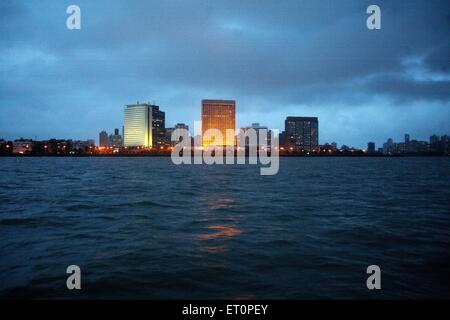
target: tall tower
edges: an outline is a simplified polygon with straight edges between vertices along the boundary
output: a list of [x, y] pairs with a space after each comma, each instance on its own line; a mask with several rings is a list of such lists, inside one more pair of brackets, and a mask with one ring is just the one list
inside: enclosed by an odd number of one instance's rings
[[[235, 118], [236, 112], [236, 104], [234, 100], [202, 100], [202, 145], [207, 146], [212, 144], [226, 146], [235, 145], [236, 140], [235, 138], [236, 122]], [[210, 129], [216, 129], [220, 131], [222, 136], [222, 142], [216, 138], [205, 138], [205, 132]], [[226, 133], [227, 129], [233, 131], [233, 134], [227, 137]]]
[[136, 104], [132, 105], [127, 105], [124, 111], [124, 147], [151, 147], [152, 136], [151, 123], [151, 118], [152, 114], [151, 109], [151, 105], [147, 104]]
[[99, 146], [102, 147], [106, 147], [110, 146], [110, 143], [108, 135], [106, 131], [101, 131], [99, 134]]
[[285, 126], [286, 142], [288, 146], [298, 149], [302, 149], [306, 151], [313, 151], [318, 149], [319, 144], [318, 140], [319, 134], [318, 117], [287, 117], [285, 121]]
[[164, 138], [165, 122], [165, 113], [159, 110], [158, 106], [146, 103], [142, 104], [127, 105], [124, 111], [124, 147], [156, 147], [161, 144], [160, 140]]

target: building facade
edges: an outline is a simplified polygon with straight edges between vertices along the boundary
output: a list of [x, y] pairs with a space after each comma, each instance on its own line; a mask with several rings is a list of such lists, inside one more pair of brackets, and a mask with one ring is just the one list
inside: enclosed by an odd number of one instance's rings
[[292, 148], [296, 150], [301, 150], [309, 152], [316, 151], [318, 150], [319, 142], [319, 134], [318, 117], [287, 117], [285, 121], [285, 142], [287, 147]]
[[124, 111], [124, 147], [141, 147], [150, 148], [152, 147], [157, 148], [162, 144], [165, 139], [165, 113], [159, 110], [159, 106], [153, 105], [147, 103], [141, 104], [127, 105]]
[[154, 106], [153, 104], [152, 109], [152, 118], [150, 124], [151, 122], [152, 130], [152, 147], [155, 148], [159, 149], [163, 148], [166, 144], [165, 121], [165, 112], [159, 110], [159, 106]]
[[110, 142], [108, 134], [106, 131], [101, 131], [99, 134], [99, 146], [102, 147], [108, 147], [110, 146]]
[[109, 138], [110, 142], [110, 146], [114, 147], [115, 148], [119, 148], [123, 146], [122, 136], [119, 134], [119, 130], [117, 127], [114, 131], [114, 134], [110, 135]]
[[26, 154], [31, 153], [31, 152], [33, 148], [33, 140], [29, 139], [25, 139], [21, 138], [22, 139], [18, 139], [13, 142], [13, 150], [12, 152], [16, 154]]
[[[245, 134], [249, 129], [253, 129], [256, 134], [256, 139], [255, 141], [251, 141], [247, 136], [245, 139], [245, 147], [259, 146], [263, 145], [266, 146], [270, 146], [270, 131], [269, 131], [267, 126], [262, 126], [258, 123], [252, 123], [252, 125], [251, 126], [243, 127], [240, 129], [240, 134]], [[263, 140], [260, 140], [260, 131], [263, 138]], [[264, 136], [263, 132], [267, 133]]]
[[[235, 117], [236, 113], [236, 104], [234, 100], [202, 100], [202, 108], [201, 112], [202, 120], [202, 145], [207, 146], [211, 144], [216, 145], [228, 146], [236, 144], [236, 136], [235, 132], [236, 128], [236, 121]], [[220, 131], [222, 136], [221, 142], [217, 137], [205, 137], [205, 132], [210, 129], [216, 129]], [[228, 136], [226, 133], [227, 129], [232, 130], [233, 134]]]
[[181, 141], [181, 139], [180, 137], [180, 141], [173, 141], [171, 140], [172, 134], [176, 129], [184, 129], [188, 131], [189, 131], [189, 126], [183, 123], [177, 123], [174, 127], [165, 129], [166, 137], [166, 144], [169, 146], [175, 146], [177, 143]]

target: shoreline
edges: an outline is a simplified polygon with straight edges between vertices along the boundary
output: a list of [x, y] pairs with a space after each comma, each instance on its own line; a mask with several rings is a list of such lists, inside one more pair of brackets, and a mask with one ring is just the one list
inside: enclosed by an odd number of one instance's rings
[[[0, 158], [19, 158], [42, 157], [60, 157], [75, 158], [96, 157], [103, 158], [101, 157], [110, 158], [135, 157], [171, 157], [171, 153], [167, 154], [77, 154], [68, 155], [60, 154], [20, 154], [0, 155]], [[395, 154], [391, 155], [377, 154], [370, 155], [362, 154], [342, 154], [322, 155], [318, 154], [314, 155], [296, 154], [279, 154], [279, 157], [292, 157], [315, 158], [345, 157], [370, 158], [387, 158], [410, 157], [449, 157], [449, 154]], [[237, 158], [236, 154], [234, 157]], [[245, 157], [248, 158], [248, 155]]]

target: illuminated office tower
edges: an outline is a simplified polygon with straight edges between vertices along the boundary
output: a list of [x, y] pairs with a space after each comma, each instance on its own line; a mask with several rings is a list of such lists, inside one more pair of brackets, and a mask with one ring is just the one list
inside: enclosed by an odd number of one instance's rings
[[154, 105], [143, 103], [145, 104], [139, 104], [127, 105], [124, 111], [124, 147], [158, 147], [160, 140], [164, 138], [165, 122], [165, 113], [159, 110], [159, 107]]
[[[211, 144], [218, 145], [236, 145], [235, 130], [235, 109], [236, 109], [234, 100], [202, 100], [202, 142], [203, 146], [207, 146]], [[205, 138], [205, 132], [209, 129], [216, 129], [220, 131], [222, 135], [222, 141], [218, 141], [218, 139], [210, 138], [212, 139]], [[227, 138], [226, 133], [227, 129], [233, 130], [232, 138], [231, 136]]]

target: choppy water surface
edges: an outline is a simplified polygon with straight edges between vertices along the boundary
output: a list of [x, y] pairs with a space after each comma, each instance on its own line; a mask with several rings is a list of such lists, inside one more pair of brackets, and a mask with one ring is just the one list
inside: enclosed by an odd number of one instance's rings
[[[168, 158], [0, 158], [0, 298], [230, 298], [234, 299], [283, 298], [296, 299], [337, 298], [450, 298], [450, 158], [282, 158], [278, 176], [260, 176], [258, 166], [193, 165], [174, 166]], [[366, 288], [366, 267], [373, 264], [380, 265], [382, 272], [382, 290], [370, 291]], [[66, 290], [66, 268], [74, 263], [82, 269], [82, 291]]]

